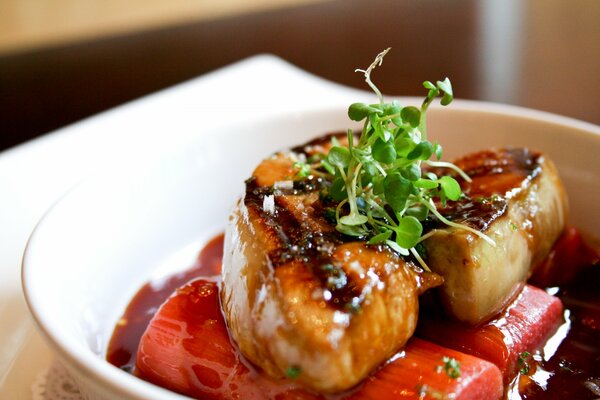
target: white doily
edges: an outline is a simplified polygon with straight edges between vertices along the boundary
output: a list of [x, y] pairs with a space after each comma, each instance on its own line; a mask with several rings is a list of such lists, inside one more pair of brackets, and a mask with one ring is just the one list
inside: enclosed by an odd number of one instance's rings
[[54, 361], [48, 369], [40, 373], [35, 380], [32, 386], [32, 400], [84, 400], [76, 384], [69, 374], [65, 367], [57, 361]]

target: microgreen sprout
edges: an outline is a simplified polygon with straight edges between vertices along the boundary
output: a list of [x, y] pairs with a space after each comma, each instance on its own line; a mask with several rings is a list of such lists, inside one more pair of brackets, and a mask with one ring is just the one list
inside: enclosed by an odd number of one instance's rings
[[[350, 120], [364, 122], [360, 135], [355, 135], [351, 129], [347, 133], [347, 146], [341, 144], [337, 138], [332, 138], [332, 146], [327, 155], [319, 159], [313, 166], [313, 171], [327, 175], [331, 183], [327, 195], [337, 203], [335, 211], [336, 230], [346, 235], [367, 238], [369, 244], [384, 244], [403, 256], [412, 255], [424, 269], [429, 269], [415, 246], [431, 235], [431, 231], [423, 236], [423, 222], [433, 216], [446, 225], [465, 230], [479, 236], [494, 246], [494, 241], [482, 232], [465, 225], [448, 220], [437, 210], [437, 203], [445, 207], [448, 201], [457, 201], [464, 195], [457, 180], [449, 175], [438, 176], [429, 169], [422, 170], [423, 166], [450, 170], [469, 183], [470, 177], [454, 164], [440, 160], [444, 151], [440, 145], [427, 139], [426, 122], [426, 111], [436, 98], [441, 97], [440, 102], [444, 107], [453, 101], [453, 90], [449, 78], [434, 83], [427, 81], [422, 85], [428, 91], [420, 107], [400, 105], [397, 101], [385, 102], [382, 93], [371, 80], [371, 74], [375, 68], [381, 65], [384, 57], [391, 49], [387, 48], [379, 54], [368, 68], [355, 70], [364, 74], [366, 83], [373, 89], [378, 99], [378, 104], [354, 103], [347, 109]], [[298, 176], [307, 176], [311, 171], [305, 165], [297, 164]]]

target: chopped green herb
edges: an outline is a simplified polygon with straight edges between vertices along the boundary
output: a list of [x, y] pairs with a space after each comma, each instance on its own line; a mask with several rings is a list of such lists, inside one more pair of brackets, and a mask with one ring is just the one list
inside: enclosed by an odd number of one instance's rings
[[523, 375], [529, 375], [530, 371], [530, 366], [528, 362], [528, 360], [531, 355], [529, 352], [525, 351], [519, 355], [517, 362], [517, 364], [519, 368], [519, 372]]
[[309, 176], [311, 172], [311, 166], [308, 164], [300, 161], [293, 164], [293, 168], [297, 170], [296, 174], [296, 178], [305, 178]]
[[301, 368], [297, 366], [290, 366], [286, 371], [286, 376], [291, 379], [294, 380], [298, 378], [301, 373]]
[[518, 226], [513, 222], [510, 222], [510, 227], [513, 231], [517, 231], [518, 230]]
[[461, 375], [460, 368], [460, 364], [456, 359], [444, 356], [442, 360], [444, 363], [444, 370], [448, 377], [452, 379], [456, 379], [460, 377]]

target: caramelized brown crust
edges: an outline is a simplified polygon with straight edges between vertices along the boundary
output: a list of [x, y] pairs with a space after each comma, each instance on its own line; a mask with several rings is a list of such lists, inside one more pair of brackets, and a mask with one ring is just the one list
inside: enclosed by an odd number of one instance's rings
[[545, 257], [564, 228], [567, 212], [567, 201], [565, 193], [553, 163], [540, 153], [521, 148], [480, 151], [456, 160], [455, 164], [465, 171], [473, 181], [469, 183], [459, 179], [465, 196], [461, 201], [448, 204], [446, 208], [440, 210], [445, 217], [453, 221], [471, 226], [494, 240], [496, 246], [492, 246], [476, 235], [460, 229], [450, 228], [440, 223], [434, 224], [437, 233], [424, 243], [428, 251], [428, 264], [432, 270], [443, 276], [445, 281], [440, 290], [441, 296], [448, 313], [457, 319], [472, 324], [478, 324], [490, 318], [503, 308], [520, 290], [536, 265]]
[[369, 246], [362, 242], [352, 241], [337, 232], [325, 215], [325, 208], [318, 191], [325, 182], [316, 180], [290, 185], [295, 153], [280, 153], [260, 163], [247, 184], [246, 194], [235, 209], [226, 232], [223, 277], [222, 303], [231, 334], [245, 356], [275, 378], [285, 375], [289, 368], [300, 368], [298, 380], [308, 387], [324, 392], [336, 392], [352, 387], [393, 354], [410, 338], [415, 328], [418, 310], [418, 294], [424, 284], [421, 276], [414, 271], [419, 269], [384, 246]]

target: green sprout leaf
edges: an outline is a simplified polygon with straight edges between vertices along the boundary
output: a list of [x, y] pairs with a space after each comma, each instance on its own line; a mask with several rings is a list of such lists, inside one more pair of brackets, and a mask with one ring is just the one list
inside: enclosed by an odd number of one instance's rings
[[445, 78], [444, 81], [437, 81], [437, 87], [443, 92], [443, 96], [441, 102], [443, 106], [450, 104], [453, 99], [453, 91], [450, 80], [447, 78]]
[[335, 177], [328, 191], [330, 197], [335, 201], [342, 201], [348, 197], [346, 190], [345, 181], [340, 177]]
[[332, 165], [339, 168], [346, 168], [350, 160], [350, 152], [348, 148], [339, 146], [335, 146], [331, 148], [329, 153], [327, 157], [327, 161]]
[[360, 214], [355, 214], [357, 215], [350, 215], [344, 216], [340, 218], [340, 222], [345, 225], [352, 226], [356, 226], [361, 225], [367, 222], [368, 220], [369, 219], [365, 216]]
[[438, 179], [433, 180], [427, 179], [419, 179], [413, 183], [415, 187], [428, 190], [437, 188], [439, 184], [437, 180]]
[[406, 156], [410, 160], [426, 160], [430, 158], [434, 151], [433, 145], [427, 141], [423, 141], [416, 145], [416, 147]]
[[402, 176], [409, 180], [414, 181], [418, 181], [421, 177], [421, 169], [419, 165], [417, 164], [411, 164], [407, 167], [401, 172]]
[[379, 195], [383, 194], [385, 189], [384, 182], [385, 178], [382, 176], [377, 176], [373, 178], [371, 182], [372, 186], [372, 190], [374, 195]]
[[395, 161], [397, 155], [393, 143], [389, 142], [385, 142], [378, 138], [373, 145], [372, 150], [372, 155], [375, 160], [385, 164], [389, 164]]
[[391, 120], [398, 128], [403, 124], [402, 119], [400, 115], [402, 110], [402, 109], [396, 100], [391, 103], [386, 103], [381, 106], [384, 112], [384, 116], [391, 116]]
[[423, 81], [423, 85], [426, 89], [431, 90], [437, 90], [436, 85], [429, 81], [425, 81], [424, 83]]
[[392, 173], [387, 176], [384, 181], [384, 192], [386, 201], [392, 208], [395, 212], [402, 212], [406, 205], [408, 198], [412, 191], [412, 185], [410, 181], [404, 178], [398, 173]]
[[336, 230], [346, 235], [351, 236], [358, 237], [362, 237], [368, 234], [368, 230], [367, 230], [360, 226], [357, 226], [345, 225], [341, 223], [336, 224]]
[[395, 230], [396, 236], [396, 241], [402, 248], [409, 249], [415, 246], [418, 242], [421, 236], [423, 228], [419, 220], [413, 216], [406, 216], [399, 220], [398, 226]]
[[401, 112], [401, 116], [402, 120], [408, 122], [411, 127], [418, 127], [420, 123], [421, 117], [421, 111], [417, 108], [413, 106], [408, 106], [403, 108]]
[[410, 137], [402, 135], [395, 139], [394, 144], [396, 150], [397, 156], [402, 158], [406, 158], [409, 153], [412, 152], [416, 144]]
[[429, 209], [425, 206], [421, 204], [418, 204], [418, 205], [411, 207], [407, 209], [405, 215], [414, 217], [418, 220], [421, 221], [425, 221], [426, 219], [429, 215]]
[[389, 239], [393, 233], [393, 231], [391, 230], [385, 230], [385, 231], [374, 236], [366, 243], [373, 245], [374, 244], [378, 244], [383, 243]]
[[364, 103], [353, 103], [348, 110], [348, 115], [351, 120], [356, 121], [361, 121], [370, 115], [374, 113], [383, 113], [382, 110], [366, 104]]
[[439, 143], [435, 142], [434, 147], [434, 153], [436, 156], [437, 160], [440, 160], [442, 157], [443, 149], [441, 145]]
[[460, 186], [457, 181], [453, 178], [449, 176], [444, 176], [440, 178], [440, 185], [445, 196], [449, 199], [455, 201], [459, 199], [461, 195], [461, 190]]

